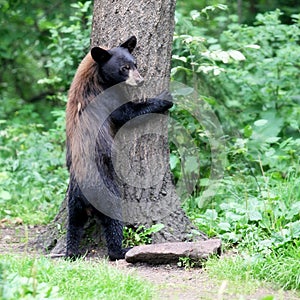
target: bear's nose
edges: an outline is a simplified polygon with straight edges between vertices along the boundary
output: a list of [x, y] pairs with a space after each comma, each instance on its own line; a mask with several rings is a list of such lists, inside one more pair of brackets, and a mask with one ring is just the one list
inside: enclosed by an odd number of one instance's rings
[[142, 86], [144, 82], [144, 78], [143, 77], [139, 75], [139, 78], [135, 81], [137, 82], [137, 86]]
[[136, 68], [133, 72], [133, 74], [134, 80], [137, 86], [142, 86], [144, 82], [144, 79], [140, 74]]

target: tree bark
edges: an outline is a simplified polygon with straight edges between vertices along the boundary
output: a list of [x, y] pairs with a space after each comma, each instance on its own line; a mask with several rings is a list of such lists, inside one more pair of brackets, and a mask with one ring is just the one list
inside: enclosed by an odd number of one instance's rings
[[243, 11], [242, 9], [243, 5], [243, 1], [242, 0], [238, 0], [237, 3], [237, 8], [238, 20], [240, 24], [242, 23], [242, 19], [243, 15], [242, 16]]
[[[125, 125], [120, 132], [124, 135], [118, 139], [126, 147], [128, 136], [133, 143], [129, 154], [133, 156], [128, 166], [120, 166], [122, 170], [128, 168], [132, 169], [133, 176], [123, 182], [123, 201], [127, 204], [123, 210], [125, 225], [133, 226], [135, 227], [142, 224], [148, 227], [154, 224], [162, 223], [166, 226], [152, 237], [153, 243], [169, 241], [182, 241], [194, 239], [206, 239], [206, 236], [195, 229], [181, 208], [181, 204], [172, 181], [172, 177], [169, 166], [169, 154], [167, 138], [167, 116], [155, 117], [146, 122], [142, 131], [147, 134], [140, 136], [141, 131]], [[133, 35], [137, 37], [138, 43], [133, 55], [137, 58], [139, 71], [144, 78], [146, 86], [142, 89], [142, 98], [155, 96], [164, 90], [169, 89], [171, 56], [174, 24], [175, 0], [149, 0], [145, 1], [135, 0], [94, 0], [94, 6], [93, 21], [91, 39], [91, 46], [98, 46], [110, 48], [119, 45]], [[46, 234], [40, 240], [44, 247], [56, 253], [63, 253], [65, 244], [64, 231], [59, 228], [65, 228], [66, 220], [66, 198], [58, 214]], [[90, 249], [101, 242], [101, 233], [98, 226], [92, 226], [95, 222], [92, 219], [86, 227], [93, 240], [85, 240], [84, 248]], [[143, 173], [148, 175], [143, 177]], [[137, 180], [140, 184], [135, 184]]]

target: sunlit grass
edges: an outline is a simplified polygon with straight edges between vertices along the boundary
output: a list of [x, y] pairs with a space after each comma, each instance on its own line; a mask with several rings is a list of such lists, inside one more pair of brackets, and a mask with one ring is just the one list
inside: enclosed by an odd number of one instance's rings
[[249, 255], [242, 254], [226, 256], [223, 258], [211, 258], [206, 264], [206, 269], [211, 276], [220, 280], [228, 280], [241, 287], [245, 291], [251, 292], [254, 289], [260, 286], [263, 282], [271, 284], [275, 287], [286, 290], [288, 289], [297, 290], [300, 297], [300, 270], [299, 266], [300, 258], [300, 245], [287, 244], [285, 248], [280, 249], [280, 251], [274, 251], [269, 255], [261, 255], [253, 253]]
[[0, 255], [0, 299], [6, 300], [11, 299], [33, 299], [29, 297], [35, 297], [39, 299], [49, 298], [54, 299], [103, 299], [107, 300], [124, 299], [139, 299], [143, 300], [152, 299], [153, 291], [149, 284], [108, 265], [106, 261], [97, 261], [93, 262], [80, 260], [73, 262], [62, 260], [50, 260], [46, 258], [34, 258]]

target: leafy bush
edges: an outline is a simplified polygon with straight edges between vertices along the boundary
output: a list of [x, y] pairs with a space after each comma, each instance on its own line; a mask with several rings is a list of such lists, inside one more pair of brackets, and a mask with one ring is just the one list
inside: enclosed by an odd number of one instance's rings
[[264, 178], [256, 178], [260, 184], [265, 180], [270, 180], [258, 189], [255, 179], [250, 182], [251, 177], [240, 174], [238, 175], [224, 178], [219, 193], [215, 198], [213, 202], [213, 208], [210, 208], [198, 214], [191, 213], [196, 223], [207, 232], [212, 235], [218, 234], [225, 241], [236, 244], [254, 251], [267, 254], [274, 249], [285, 247], [289, 243], [293, 244], [296, 240], [300, 238], [300, 225], [299, 221], [300, 207], [300, 194], [297, 188], [300, 182], [299, 177], [293, 176], [284, 181]]
[[[38, 79], [49, 75], [49, 56], [57, 50], [47, 47], [49, 44], [49, 37], [55, 38], [55, 31], [68, 27], [72, 24], [74, 32], [64, 32], [64, 36], [60, 35], [60, 41], [67, 43], [69, 39], [68, 35], [73, 37], [74, 44], [78, 43], [82, 47], [88, 47], [86, 43], [81, 44], [82, 34], [88, 39], [87, 28], [90, 29], [90, 24], [87, 20], [87, 15], [91, 15], [91, 7], [90, 2], [83, 1], [83, 3], [74, 4], [70, 7], [70, 1], [53, 1], [49, 3], [33, 0], [29, 3], [25, 2], [14, 2], [5, 0], [1, 1], [0, 13], [1, 25], [0, 32], [2, 39], [0, 47], [0, 56], [1, 74], [0, 91], [1, 97], [8, 98], [16, 98], [28, 102], [34, 102], [43, 99], [47, 93], [52, 93], [56, 91], [52, 89], [45, 89], [37, 84]], [[81, 30], [77, 29], [79, 25]]]
[[139, 245], [150, 244], [151, 244], [152, 240], [151, 235], [161, 230], [165, 226], [162, 224], [155, 224], [148, 228], [142, 225], [141, 225], [136, 228], [126, 227], [125, 226], [123, 231], [124, 235], [123, 246], [126, 247], [131, 247]]
[[[262, 15], [257, 15], [257, 26], [246, 26], [233, 22], [229, 25], [227, 30], [222, 33], [219, 40], [213, 37], [206, 37], [197, 26], [200, 14], [191, 13], [189, 19], [189, 26], [186, 30], [192, 34], [182, 33], [182, 22], [179, 18], [175, 39], [173, 60], [175, 65], [172, 71], [175, 80], [182, 81], [185, 77], [185, 82], [195, 85], [200, 83], [201, 94], [205, 96], [215, 96], [215, 106], [225, 123], [225, 113], [227, 121], [229, 115], [234, 126], [239, 128], [251, 124], [257, 120], [266, 118], [268, 120], [275, 117], [277, 121], [271, 134], [285, 133], [283, 134], [296, 134], [299, 129], [299, 99], [300, 89], [297, 83], [299, 60], [298, 51], [299, 53], [299, 15], [294, 15], [295, 24], [289, 25], [281, 24], [279, 18], [281, 14], [279, 10]], [[236, 114], [243, 112], [239, 119], [235, 118]], [[207, 84], [208, 92], [201, 83]], [[197, 28], [196, 36], [192, 36]], [[231, 21], [237, 20], [232, 16]]]
[[[270, 176], [284, 179], [291, 172], [297, 173], [299, 169], [299, 148], [300, 108], [298, 99], [300, 94], [300, 90], [296, 79], [298, 75], [299, 58], [297, 54], [300, 50], [299, 41], [300, 31], [298, 19], [300, 15], [294, 15], [295, 23], [291, 25], [281, 24], [279, 18], [281, 14], [278, 10], [264, 15], [257, 15], [257, 26], [246, 26], [232, 22], [221, 35], [219, 42], [215, 37], [205, 36], [205, 31], [197, 27], [202, 14], [192, 11], [190, 17], [185, 18], [179, 15], [175, 35], [172, 76], [176, 81], [184, 81], [199, 90], [204, 101], [208, 102], [219, 118], [226, 135], [227, 143], [227, 156], [229, 160], [228, 172], [235, 172], [247, 169], [249, 175], [261, 175], [262, 170]], [[196, 144], [205, 154], [207, 166], [210, 162], [210, 148], [205, 136], [205, 129], [184, 111], [174, 110], [171, 115], [191, 132]], [[174, 147], [171, 154], [173, 163], [178, 155]], [[201, 176], [207, 178], [207, 171]], [[231, 20], [237, 19], [231, 16]], [[223, 6], [216, 6], [223, 9]]]
[[[294, 256], [299, 255], [298, 242], [300, 235], [300, 209], [299, 176], [300, 138], [299, 134], [300, 122], [300, 108], [299, 65], [300, 40], [299, 15], [292, 15], [294, 21], [291, 25], [282, 24], [280, 20], [282, 13], [278, 10], [264, 14], [258, 14], [254, 26], [238, 25], [236, 16], [218, 17], [211, 22], [207, 19], [208, 29], [219, 20], [220, 27], [228, 26], [219, 37], [208, 35], [213, 32], [203, 28], [203, 12], [192, 11], [186, 18], [178, 13], [174, 44], [172, 78], [178, 81], [183, 81], [198, 91], [200, 97], [211, 106], [223, 127], [227, 161], [223, 179], [219, 181], [219, 187], [211, 198], [203, 200], [202, 193], [206, 186], [201, 183], [210, 176], [211, 154], [211, 147], [205, 126], [198, 124], [185, 110], [172, 110], [172, 116], [192, 133], [193, 143], [198, 146], [200, 162], [208, 167], [202, 169], [196, 191], [184, 204], [189, 215], [200, 229], [212, 236], [218, 235], [225, 242], [225, 246], [234, 245], [244, 252], [248, 252], [251, 257], [259, 257], [259, 263], [250, 265], [253, 270], [259, 265], [274, 274], [270, 277], [264, 272], [252, 276], [278, 282], [286, 288], [299, 288], [299, 281], [292, 260], [290, 269], [286, 264], [285, 280], [280, 280], [274, 273], [282, 271], [276, 262], [289, 256], [289, 249], [294, 249]], [[180, 175], [180, 157], [174, 144], [171, 149], [171, 163], [178, 179]], [[225, 7], [215, 6], [221, 10]]]
[[[59, 205], [62, 201], [67, 187], [67, 171], [65, 167], [65, 128], [64, 113], [67, 91], [80, 60], [86, 54], [89, 43], [91, 20], [91, 1], [71, 5], [76, 11], [70, 19], [52, 26], [50, 30], [51, 42], [48, 47], [50, 55], [45, 63], [48, 76], [39, 80], [39, 84], [46, 90], [57, 90], [56, 94], [48, 98], [47, 103], [43, 103], [41, 107], [31, 104], [24, 105], [23, 99], [6, 99], [6, 105], [0, 108], [0, 141], [2, 153], [0, 163], [1, 168], [0, 179], [0, 218], [7, 218], [20, 217], [25, 223], [34, 224], [47, 223], [52, 220], [56, 213]], [[53, 103], [59, 104], [57, 109], [52, 108]]]
[[69, 87], [79, 64], [88, 51], [90, 44], [90, 35], [92, 16], [91, 10], [92, 8], [91, 1], [87, 1], [83, 3], [80, 2], [71, 4], [71, 6], [75, 11], [74, 15], [71, 16], [68, 21], [63, 22], [50, 29], [50, 41], [48, 48], [50, 55], [45, 65], [48, 70], [47, 77], [40, 79], [38, 83], [48, 88], [51, 88], [57, 90], [61, 90], [65, 93]]
[[18, 111], [18, 117], [23, 121], [19, 123], [20, 124], [2, 120], [1, 124], [0, 137], [1, 151], [2, 153], [0, 163], [1, 168], [0, 177], [0, 218], [20, 217], [25, 223], [34, 224], [47, 223], [52, 220], [57, 210], [58, 206], [63, 200], [67, 184], [67, 171], [65, 167], [64, 142], [65, 138], [63, 120], [62, 116], [57, 120], [56, 127], [50, 130], [46, 131], [42, 124], [26, 122], [30, 118], [26, 111]]
[[298, 299], [300, 286], [299, 265], [299, 241], [297, 241], [295, 245], [287, 244], [285, 249], [282, 248], [269, 254], [264, 257], [259, 254], [249, 256], [248, 254], [226, 256], [222, 259], [210, 259], [206, 264], [207, 271], [214, 277], [217, 277], [222, 280], [228, 280], [236, 281], [240, 287], [243, 282], [247, 283], [251, 282], [251, 286], [256, 283], [250, 281], [258, 280], [271, 282], [277, 286], [279, 285], [285, 289], [298, 290], [298, 298], [295, 293], [294, 297], [284, 297], [281, 299]]

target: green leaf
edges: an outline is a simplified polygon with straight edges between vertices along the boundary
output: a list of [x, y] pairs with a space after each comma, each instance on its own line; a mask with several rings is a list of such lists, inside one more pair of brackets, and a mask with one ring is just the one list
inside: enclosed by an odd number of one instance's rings
[[278, 142], [280, 139], [280, 137], [270, 137], [265, 140], [268, 144], [269, 143], [272, 144]]
[[251, 136], [253, 132], [252, 126], [250, 125], [246, 125], [244, 128], [244, 136], [247, 138], [251, 137]]
[[246, 60], [245, 56], [239, 51], [235, 50], [229, 50], [228, 53], [230, 56], [231, 57], [235, 60], [237, 61], [241, 61]]
[[299, 238], [300, 236], [300, 221], [297, 221], [287, 224], [287, 228], [288, 226], [290, 233], [291, 231], [291, 235], [295, 238]]
[[172, 154], [170, 154], [170, 166], [171, 170], [174, 170], [179, 163], [180, 165], [180, 161], [179, 159], [176, 155]]
[[223, 4], [218, 4], [215, 6], [221, 10], [227, 10], [228, 8], [228, 6]]
[[224, 215], [226, 215], [226, 219], [230, 221], [237, 222], [235, 221], [239, 221], [244, 217], [240, 215], [230, 211], [229, 211]]
[[268, 122], [268, 120], [262, 119], [256, 121], [255, 120], [254, 125], [258, 127], [266, 125]]
[[201, 178], [200, 181], [200, 186], [204, 187], [209, 185], [210, 181], [210, 179], [208, 178]]
[[231, 227], [230, 223], [226, 222], [220, 222], [219, 224], [219, 228], [224, 231], [229, 232], [230, 232], [231, 228]]
[[278, 116], [277, 112], [274, 110], [270, 110], [266, 112], [263, 112], [261, 115], [263, 118], [254, 122], [255, 127], [252, 137], [254, 139], [261, 140], [262, 142], [266, 142], [266, 139], [272, 137], [277, 137], [281, 130], [283, 125], [284, 125], [284, 122], [282, 118]]
[[175, 55], [174, 56], [173, 54], [172, 59], [177, 60], [184, 61], [182, 62], [187, 62], [187, 58], [183, 56]]
[[204, 215], [207, 219], [212, 220], [216, 220], [218, 216], [218, 215], [217, 211], [214, 209], [207, 209]]
[[196, 10], [192, 10], [190, 13], [191, 18], [194, 20], [198, 19], [200, 16], [200, 12]]
[[183, 88], [176, 89], [176, 95], [186, 96], [192, 94], [194, 91], [194, 89], [190, 87], [181, 87]]
[[249, 220], [252, 221], [257, 221], [262, 220], [262, 214], [258, 211], [253, 211], [255, 210], [249, 212]]
[[149, 230], [149, 233], [154, 233], [158, 232], [164, 228], [165, 226], [164, 224], [160, 223], [159, 224], [155, 224], [150, 227], [147, 231], [148, 232]]
[[10, 200], [12, 197], [10, 193], [4, 190], [0, 191], [0, 199], [5, 200]]
[[250, 44], [243, 47], [247, 48], [258, 49], [262, 48], [258, 45], [254, 44]]
[[224, 51], [216, 51], [216, 52], [211, 54], [211, 57], [222, 61], [222, 62], [226, 64], [227, 63], [228, 63], [230, 58], [230, 54], [228, 52]]
[[273, 300], [277, 299], [273, 296], [271, 295], [267, 295], [269, 296], [266, 296], [260, 299], [263, 300]]

